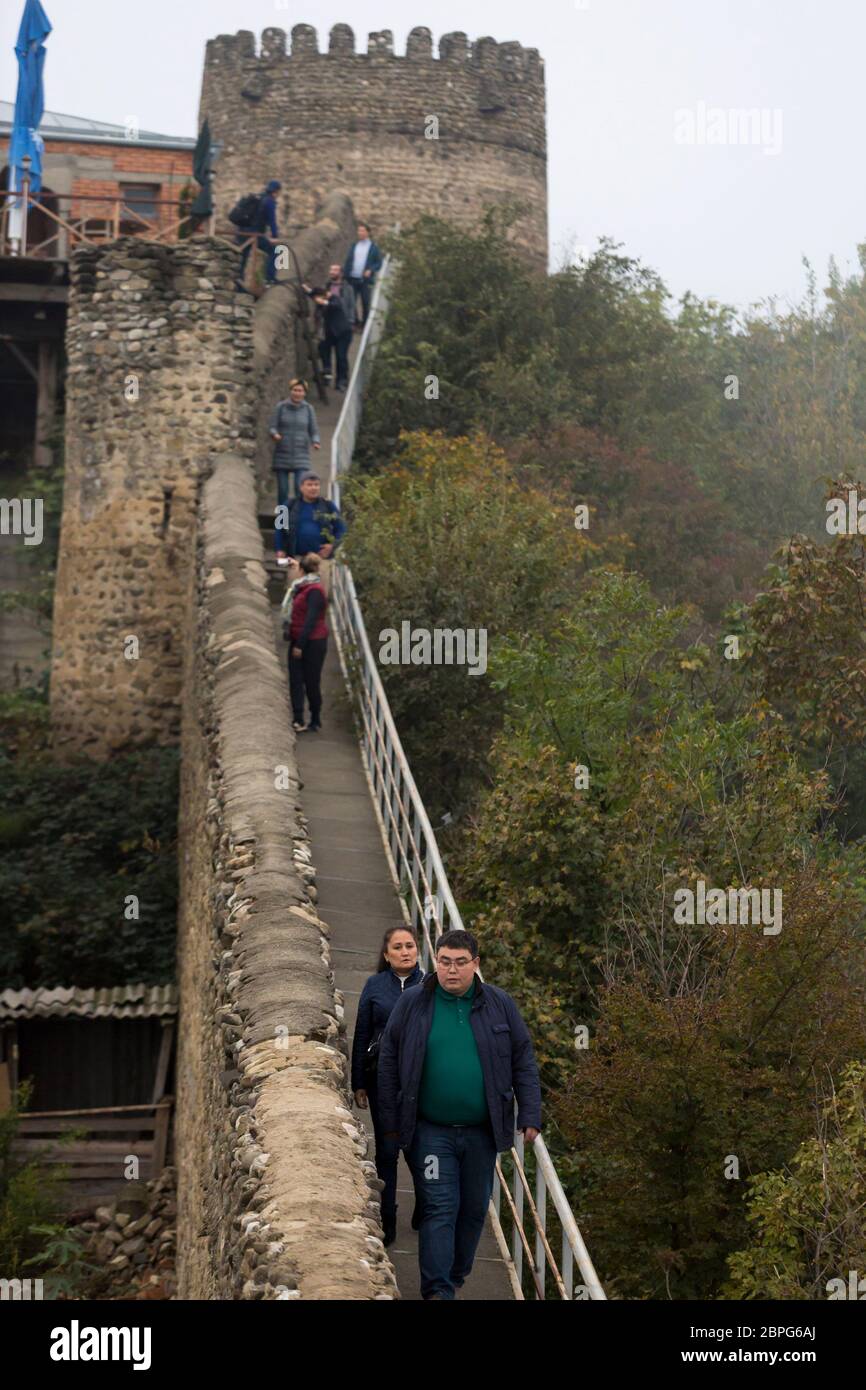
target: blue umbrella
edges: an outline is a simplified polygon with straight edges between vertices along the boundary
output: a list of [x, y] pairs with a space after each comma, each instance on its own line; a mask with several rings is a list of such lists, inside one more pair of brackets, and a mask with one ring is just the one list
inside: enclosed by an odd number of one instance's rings
[[9, 188], [17, 191], [22, 187], [24, 171], [22, 162], [25, 156], [30, 156], [30, 186], [32, 194], [37, 195], [41, 188], [43, 140], [38, 132], [44, 109], [43, 72], [46, 53], [44, 42], [52, 27], [39, 0], [26, 0], [16, 45], [19, 73], [13, 126], [11, 135], [9, 155], [10, 177]]

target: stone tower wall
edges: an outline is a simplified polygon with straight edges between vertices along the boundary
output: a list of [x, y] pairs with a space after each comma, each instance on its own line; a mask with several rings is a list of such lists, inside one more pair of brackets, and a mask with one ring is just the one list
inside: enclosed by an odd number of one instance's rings
[[[525, 203], [527, 211], [514, 230], [515, 239], [540, 267], [547, 263], [545, 92], [543, 64], [536, 50], [483, 37], [470, 45], [465, 33], [444, 35], [435, 58], [430, 30], [416, 27], [409, 36], [406, 55], [395, 55], [390, 30], [369, 35], [367, 53], [356, 53], [353, 31], [345, 24], [331, 30], [328, 52], [319, 53], [316, 30], [307, 25], [296, 25], [288, 49], [284, 30], [265, 29], [258, 56], [251, 31], [221, 36], [208, 42], [200, 109], [221, 149], [214, 176], [218, 210], [223, 218], [241, 194], [258, 189], [272, 176], [281, 179], [280, 232], [311, 223], [327, 191], [340, 190], [350, 197], [359, 216], [370, 220], [374, 238], [401, 222], [404, 228], [426, 211], [472, 226], [486, 205], [507, 200]], [[439, 119], [438, 140], [425, 137], [431, 116]]]
[[215, 456], [230, 449], [251, 457], [254, 452], [252, 302], [231, 289], [238, 255], [219, 241], [199, 237], [172, 247], [125, 238], [104, 248], [82, 248], [73, 253], [67, 335], [68, 360], [64, 508], [55, 596], [51, 694], [52, 723], [57, 751], [108, 757], [115, 750], [152, 742], [177, 743], [180, 729], [179, 703], [188, 614], [198, 489]]

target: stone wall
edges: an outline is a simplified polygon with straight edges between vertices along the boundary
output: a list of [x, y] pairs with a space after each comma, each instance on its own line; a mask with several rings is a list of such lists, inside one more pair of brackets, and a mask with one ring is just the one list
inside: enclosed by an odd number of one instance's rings
[[172, 247], [125, 238], [104, 248], [82, 248], [73, 253], [67, 339], [68, 359], [64, 509], [55, 597], [51, 692], [52, 727], [58, 752], [85, 752], [100, 758], [137, 744], [177, 742], [180, 724], [179, 702], [198, 488], [217, 454], [230, 448], [252, 457], [255, 447], [252, 333], [254, 301], [233, 291], [238, 253], [218, 240], [199, 237]]
[[[407, 227], [423, 212], [435, 213], [466, 227], [474, 224], [486, 204], [518, 199], [529, 209], [515, 228], [515, 239], [542, 269], [548, 265], [544, 67], [536, 50], [483, 37], [471, 45], [463, 32], [443, 36], [435, 59], [431, 32], [424, 27], [411, 30], [405, 56], [394, 55], [391, 31], [370, 34], [367, 54], [356, 53], [354, 34], [347, 24], [332, 28], [328, 53], [319, 53], [316, 30], [307, 24], [294, 26], [288, 55], [285, 31], [271, 27], [263, 33], [258, 57], [252, 32], [219, 36], [207, 44], [200, 113], [221, 146], [215, 182], [218, 210], [224, 218], [238, 197], [277, 176], [284, 185], [280, 197], [281, 232], [312, 223], [328, 190], [345, 190], [360, 216], [370, 220], [374, 236], [384, 234], [398, 222]], [[438, 139], [428, 138], [431, 116], [439, 119]]]
[[189, 651], [185, 678], [180, 831], [182, 882], [179, 940], [181, 1007], [177, 1124], [179, 1298], [387, 1299], [397, 1296], [393, 1272], [381, 1242], [374, 1164], [364, 1161], [367, 1141], [348, 1108], [345, 1034], [330, 965], [327, 927], [318, 919], [307, 832], [298, 804], [294, 740], [288, 724], [286, 674], [276, 654], [251, 469], [240, 456], [225, 456], [205, 486], [196, 585], [197, 633]]
[[[295, 293], [294, 259], [283, 284], [257, 301], [234, 290], [239, 252], [218, 238], [197, 237], [173, 247], [124, 238], [105, 248], [82, 248], [73, 255], [67, 339], [66, 470], [62, 530], [55, 596], [51, 688], [52, 725], [57, 752], [102, 757], [135, 745], [179, 740], [181, 675], [199, 489], [219, 454], [230, 450], [257, 461], [262, 506], [273, 504], [267, 420], [293, 374], [310, 371], [299, 316], [311, 314], [309, 300]], [[291, 243], [302, 277], [312, 284], [323, 276], [331, 259], [344, 256], [353, 228], [353, 207], [342, 194], [325, 199], [320, 220]]]

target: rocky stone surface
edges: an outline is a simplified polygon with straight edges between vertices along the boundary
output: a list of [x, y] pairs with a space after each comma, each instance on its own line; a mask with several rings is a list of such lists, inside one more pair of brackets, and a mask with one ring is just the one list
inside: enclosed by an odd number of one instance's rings
[[84, 1293], [87, 1298], [110, 1299], [162, 1300], [176, 1298], [176, 1173], [174, 1167], [166, 1167], [158, 1179], [148, 1182], [129, 1182], [117, 1198], [96, 1208], [94, 1212], [71, 1226], [70, 1231], [81, 1241], [86, 1259], [96, 1269]]
[[270, 1299], [376, 1299], [397, 1297], [396, 1281], [381, 1240], [375, 1167], [366, 1157], [367, 1139], [350, 1111], [345, 1028], [330, 961], [327, 925], [318, 918], [308, 834], [298, 801], [298, 775], [289, 720], [286, 671], [276, 657], [251, 470], [244, 459], [228, 455], [220, 458], [205, 488], [197, 572], [199, 623], [184, 682], [180, 851], [184, 868], [179, 943], [181, 1010], [176, 1147], [179, 1176], [179, 1293], [181, 1298]]

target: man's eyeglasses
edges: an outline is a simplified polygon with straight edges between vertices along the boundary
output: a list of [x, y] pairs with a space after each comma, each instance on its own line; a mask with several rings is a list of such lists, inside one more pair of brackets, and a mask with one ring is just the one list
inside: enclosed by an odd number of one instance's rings
[[460, 970], [473, 963], [470, 958], [456, 960], [444, 959], [440, 959], [438, 963], [448, 974], [453, 970]]

